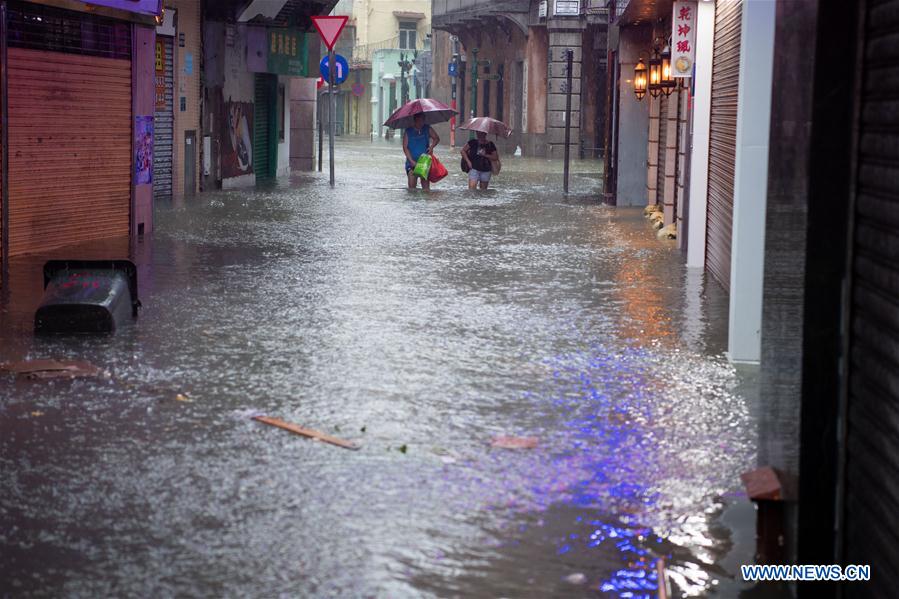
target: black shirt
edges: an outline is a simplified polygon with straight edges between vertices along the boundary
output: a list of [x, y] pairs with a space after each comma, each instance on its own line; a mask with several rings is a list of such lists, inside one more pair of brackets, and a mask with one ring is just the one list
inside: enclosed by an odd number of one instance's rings
[[[473, 169], [483, 172], [491, 171], [491, 163], [485, 154], [491, 154], [497, 151], [494, 142], [488, 141], [484, 144], [480, 144], [477, 139], [472, 139], [466, 145], [466, 152], [472, 164]], [[484, 155], [479, 155], [479, 150], [483, 150]]]

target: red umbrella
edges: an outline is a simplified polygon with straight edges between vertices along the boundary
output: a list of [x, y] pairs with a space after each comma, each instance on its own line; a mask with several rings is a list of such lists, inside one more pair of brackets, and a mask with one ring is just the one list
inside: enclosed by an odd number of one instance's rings
[[459, 127], [460, 129], [478, 131], [504, 137], [509, 137], [513, 130], [503, 122], [489, 117], [477, 117], [471, 119]]
[[454, 116], [457, 112], [439, 101], [432, 99], [425, 98], [410, 101], [398, 109], [385, 121], [384, 125], [396, 129], [403, 129], [414, 125], [414, 116], [422, 112], [425, 124], [433, 124], [445, 122]]

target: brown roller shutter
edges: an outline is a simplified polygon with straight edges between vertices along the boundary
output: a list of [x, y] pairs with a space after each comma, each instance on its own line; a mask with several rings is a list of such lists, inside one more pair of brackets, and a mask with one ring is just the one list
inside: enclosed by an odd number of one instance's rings
[[[4, 246], [3, 239], [3, 202], [6, 200], [0, 192], [0, 265], [3, 265], [3, 250]], [[3, 177], [7, 174], [3, 172], [2, 166], [3, 150], [2, 143], [0, 143], [0, 186], [2, 186]], [[6, 284], [6, 280], [3, 280], [4, 274], [0, 272], [0, 287]], [[2, 79], [3, 74], [2, 67], [2, 63], [0, 63], [0, 79]], [[0, 97], [0, 114], [2, 114], [2, 97]], [[2, 120], [0, 120], [0, 135], [2, 135]]]
[[899, 60], [899, 1], [866, 2], [861, 104], [859, 114], [851, 272], [851, 295], [849, 316], [848, 389], [846, 434], [844, 563], [871, 565], [871, 583], [846, 586], [846, 597], [896, 597], [894, 581], [899, 574], [899, 531], [895, 524], [899, 506], [899, 82], [896, 65]]
[[9, 48], [9, 142], [11, 150], [9, 158], [9, 254], [13, 255], [34, 252], [91, 239], [129, 235], [132, 119], [131, 100], [131, 60], [17, 48]]
[[709, 165], [706, 255], [706, 267], [713, 277], [729, 292], [731, 265], [731, 247], [738, 97], [742, 7], [743, 0], [718, 0], [716, 7], [711, 98]]

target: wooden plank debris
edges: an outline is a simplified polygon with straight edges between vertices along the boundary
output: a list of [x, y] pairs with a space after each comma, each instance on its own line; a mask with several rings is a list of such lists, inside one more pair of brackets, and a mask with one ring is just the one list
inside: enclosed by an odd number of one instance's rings
[[361, 447], [353, 443], [326, 434], [315, 430], [302, 427], [279, 419], [266, 416], [254, 416], [253, 419], [260, 422], [292, 432], [296, 434], [334, 445], [340, 447], [351, 450], [357, 450]]
[[38, 359], [20, 362], [0, 364], [0, 371], [11, 372], [21, 377], [33, 379], [96, 377], [104, 376], [104, 370], [83, 360], [66, 360]]

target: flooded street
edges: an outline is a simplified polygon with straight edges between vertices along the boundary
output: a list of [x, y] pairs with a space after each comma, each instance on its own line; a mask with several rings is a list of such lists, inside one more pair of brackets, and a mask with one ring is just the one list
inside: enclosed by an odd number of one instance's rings
[[[725, 358], [728, 297], [713, 283], [686, 269], [673, 241], [659, 241], [639, 210], [600, 206], [598, 162], [575, 163], [570, 197], [561, 195], [561, 162], [509, 158], [487, 193], [471, 192], [444, 144], [436, 150], [452, 173], [429, 194], [406, 191], [399, 144], [342, 141], [337, 147], [337, 186], [331, 190], [325, 173], [303, 174], [264, 190], [208, 193], [184, 205], [157, 208], [155, 234], [131, 248], [121, 239], [55, 254], [70, 257], [131, 257], [139, 265], [141, 313], [137, 323], [111, 337], [36, 338], [30, 333], [44, 256], [13, 259], [11, 286], [0, 311], [0, 361], [33, 358], [85, 359], [109, 372], [108, 378], [67, 381], [31, 381], [0, 377], [0, 596], [485, 597], [656, 597], [656, 560], [663, 556], [676, 596], [737, 596], [734, 564], [750, 563], [754, 520], [727, 515], [747, 508], [738, 475], [754, 466], [756, 439], [752, 375], [737, 373]], [[271, 415], [359, 443], [358, 453], [319, 443], [252, 421], [255, 414]], [[502, 435], [538, 438], [534, 449], [492, 449], [490, 440]]]

